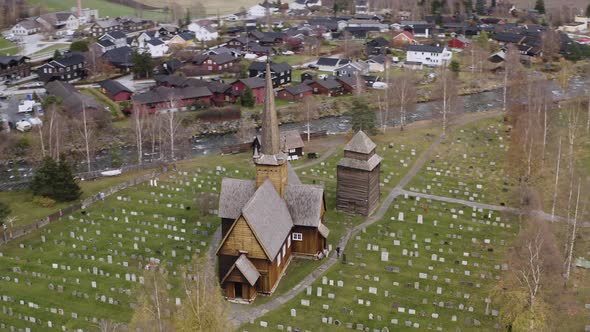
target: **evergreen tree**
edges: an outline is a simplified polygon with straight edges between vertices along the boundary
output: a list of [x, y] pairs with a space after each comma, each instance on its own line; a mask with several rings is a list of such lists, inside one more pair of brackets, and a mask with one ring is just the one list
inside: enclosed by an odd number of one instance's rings
[[59, 49], [56, 49], [54, 52], [53, 59], [56, 60], [61, 59], [63, 56]]
[[476, 0], [476, 11], [478, 15], [485, 15], [486, 13], [486, 0]]
[[187, 8], [186, 10], [185, 19], [185, 26], [188, 26], [191, 22], [191, 14], [190, 9]]
[[357, 132], [361, 130], [369, 134], [376, 134], [375, 113], [369, 109], [367, 102], [361, 97], [354, 99], [351, 111], [352, 123], [352, 128], [353, 132]]
[[133, 64], [132, 71], [136, 78], [147, 78], [151, 77], [153, 73], [154, 65], [151, 55], [149, 52], [140, 53], [136, 51], [132, 54], [132, 60]]
[[78, 41], [72, 42], [70, 45], [70, 50], [73, 52], [87, 52], [89, 49], [89, 44], [87, 40], [80, 40]]
[[495, 8], [497, 5], [497, 1], [495, 0], [491, 0], [491, 8]]
[[74, 176], [70, 167], [63, 158], [58, 163], [50, 157], [43, 158], [42, 166], [36, 171], [30, 186], [30, 188], [34, 195], [39, 196], [48, 197], [56, 201], [64, 202], [65, 201], [71, 201], [79, 198], [81, 194], [81, 189], [75, 181]]
[[538, 11], [539, 14], [545, 14], [545, 9], [544, 0], [537, 0], [535, 4], [535, 5], [534, 9]]
[[241, 105], [245, 107], [250, 107], [248, 108], [254, 107], [255, 103], [255, 99], [253, 95], [252, 90], [248, 87], [246, 87], [246, 88], [242, 94], [241, 97], [240, 102], [241, 100]]
[[455, 73], [458, 74], [460, 70], [460, 63], [458, 61], [454, 60], [452, 60], [450, 64], [450, 70]]

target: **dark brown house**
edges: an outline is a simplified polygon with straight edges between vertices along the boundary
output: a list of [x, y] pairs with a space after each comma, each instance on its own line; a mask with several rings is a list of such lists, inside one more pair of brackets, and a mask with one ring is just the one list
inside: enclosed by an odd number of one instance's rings
[[0, 56], [0, 80], [16, 78], [17, 77], [26, 77], [30, 75], [31, 66], [29, 62], [29, 58], [25, 56]]
[[331, 96], [339, 96], [344, 94], [344, 90], [341, 84], [335, 79], [329, 77], [325, 79], [317, 79], [307, 84], [312, 88], [313, 94], [317, 94]]
[[287, 86], [286, 88], [279, 91], [277, 95], [279, 99], [290, 101], [297, 101], [301, 100], [305, 97], [313, 94], [312, 88], [308, 85], [304, 83], [299, 84]]
[[265, 105], [262, 116], [262, 133], [260, 153], [256, 147], [253, 158], [256, 168], [256, 176], [254, 180], [223, 179], [219, 204], [219, 215], [222, 220], [222, 240], [217, 251], [220, 283], [228, 300], [240, 302], [252, 302], [258, 293], [272, 294], [277, 286], [292, 258], [292, 254], [321, 257], [326, 254], [326, 241], [329, 231], [323, 223], [323, 217], [326, 209], [323, 188], [310, 185], [303, 185], [288, 163], [286, 154], [281, 148], [278, 121], [274, 105], [274, 98], [269, 70], [267, 69]]
[[375, 153], [376, 145], [363, 131], [359, 131], [344, 148], [344, 158], [340, 160], [337, 166], [337, 209], [348, 213], [359, 214], [367, 216], [371, 214], [378, 206], [380, 193], [380, 163], [382, 158]]

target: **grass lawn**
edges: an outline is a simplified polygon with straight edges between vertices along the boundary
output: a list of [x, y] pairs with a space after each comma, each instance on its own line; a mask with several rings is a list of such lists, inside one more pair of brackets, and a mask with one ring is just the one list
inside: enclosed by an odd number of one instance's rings
[[[161, 176], [156, 187], [145, 183], [126, 190], [93, 205], [82, 213], [77, 213], [35, 233], [30, 234], [1, 248], [0, 265], [5, 267], [0, 294], [17, 300], [10, 305], [12, 314], [5, 312], [0, 313], [0, 322], [20, 328], [30, 327], [35, 330], [49, 329], [48, 321], [54, 326], [69, 330], [90, 328], [95, 317], [127, 322], [132, 314], [131, 303], [135, 303], [134, 290], [140, 281], [141, 271], [139, 264], [146, 265], [151, 257], [159, 259], [169, 273], [170, 294], [174, 297], [182, 297], [175, 271], [195, 254], [204, 253], [208, 249], [210, 238], [219, 224], [218, 217], [204, 212], [200, 204], [194, 199], [198, 186], [208, 187], [213, 178], [207, 171], [174, 172]], [[25, 321], [23, 317], [34, 317], [36, 323]]]
[[89, 88], [85, 89], [82, 89], [81, 92], [94, 98], [104, 106], [109, 108], [110, 111], [113, 118], [117, 119], [124, 118], [124, 114], [122, 113], [121, 108], [118, 103], [113, 102], [113, 101], [103, 94], [96, 88]]
[[287, 55], [282, 55], [273, 57], [273, 61], [277, 63], [286, 62], [291, 65], [299, 65], [312, 61], [313, 61], [317, 58], [314, 56], [310, 56], [299, 54], [294, 54], [296, 55], [285, 56]]
[[18, 50], [18, 48], [16, 44], [3, 38], [4, 37], [0, 37], [0, 54], [4, 55], [8, 54], [9, 55], [15, 54]]
[[425, 193], [499, 205], [504, 204], [508, 206], [513, 185], [509, 170], [506, 167], [506, 156], [510, 140], [506, 125], [501, 117], [477, 121], [455, 131], [444, 139], [425, 165], [409, 184], [406, 189]]
[[60, 52], [62, 52], [67, 49], [69, 49], [69, 44], [53, 44], [39, 50], [31, 55], [32, 57], [42, 55], [49, 54], [53, 55], [53, 54], [56, 50], [60, 50]]
[[[99, 10], [99, 14], [100, 18], [108, 16], [112, 17], [125, 16], [137, 16], [135, 8], [114, 3], [104, 0], [84, 0], [84, 7], [91, 8]], [[71, 8], [76, 6], [76, 0], [27, 0], [28, 3], [33, 6], [43, 5], [49, 12], [54, 11], [70, 10]], [[160, 20], [167, 18], [167, 14], [159, 11], [151, 11], [143, 10], [143, 17], [147, 19]], [[159, 3], [154, 6], [163, 7], [162, 3]]]
[[[31, 224], [61, 209], [71, 205], [71, 203], [59, 203], [50, 208], [42, 207], [32, 202], [33, 194], [27, 190], [19, 190], [21, 191], [0, 192], [0, 200], [9, 204], [12, 211], [12, 216], [16, 216], [18, 219], [14, 224], [15, 227]], [[101, 191], [149, 172], [147, 171], [129, 172], [117, 177], [107, 177], [89, 181], [82, 181], [79, 184], [83, 192], [81, 199], [89, 197]]]
[[[449, 330], [459, 327], [464, 331], [493, 330], [494, 317], [485, 314], [485, 301], [497, 277], [501, 274], [502, 258], [519, 227], [509, 217], [493, 213], [491, 220], [487, 219], [488, 211], [478, 212], [467, 207], [431, 202], [427, 211], [422, 210], [420, 202], [411, 197], [407, 199], [399, 198], [381, 221], [369, 227], [352, 239], [346, 251], [348, 265], [337, 264], [316, 281], [309, 291], [305, 290], [300, 295], [254, 322], [240, 327], [241, 331], [256, 331], [275, 330], [279, 324], [303, 330], [324, 331], [345, 331], [349, 323], [356, 329], [361, 324], [372, 331], [386, 326], [391, 330], [423, 330], [439, 327]], [[383, 250], [389, 252], [385, 262], [382, 257]], [[296, 317], [291, 317], [291, 309], [296, 309]], [[417, 222], [419, 214], [423, 216], [423, 223]], [[309, 300], [309, 306], [302, 305], [302, 300]], [[404, 212], [403, 221], [398, 218], [400, 212]], [[261, 328], [261, 322], [268, 324], [268, 328]], [[322, 288], [321, 296], [317, 296], [318, 288]]]

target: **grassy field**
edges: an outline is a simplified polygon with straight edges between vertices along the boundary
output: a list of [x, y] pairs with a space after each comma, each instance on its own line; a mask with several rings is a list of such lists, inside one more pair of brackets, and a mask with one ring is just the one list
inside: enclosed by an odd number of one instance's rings
[[[248, 9], [250, 7], [261, 2], [260, 0], [244, 0], [240, 1], [228, 0], [202, 0], [198, 2], [201, 3], [205, 9], [205, 13], [198, 13], [200, 17], [210, 16], [218, 14], [218, 13], [222, 15], [236, 13], [242, 8]], [[138, 0], [138, 2], [155, 7], [162, 7], [163, 5], [168, 4], [157, 0]], [[183, 7], [189, 8], [193, 6], [194, 2], [190, 0], [175, 0], [174, 2], [179, 4]]]
[[501, 117], [475, 122], [455, 131], [443, 140], [428, 162], [411, 182], [406, 189], [425, 193], [499, 205], [503, 204], [508, 205], [509, 198], [512, 186], [509, 172], [506, 168], [506, 155], [510, 141], [510, 136], [506, 132], [506, 126]]
[[[368, 327], [371, 331], [387, 327], [391, 330], [421, 330], [441, 328], [448, 330], [459, 327], [464, 331], [493, 330], [492, 306], [486, 315], [486, 300], [495, 280], [502, 272], [502, 258], [519, 227], [509, 217], [492, 213], [490, 220], [487, 211], [478, 212], [468, 207], [430, 202], [428, 210], [423, 210], [421, 202], [409, 196], [408, 199], [399, 198], [383, 219], [360, 233], [350, 242], [346, 252], [348, 264], [338, 264], [333, 267], [308, 290], [304, 291], [291, 301], [250, 324], [243, 325], [239, 330], [248, 331], [276, 330], [281, 325], [303, 330], [324, 331], [341, 331]], [[291, 316], [291, 309], [296, 309], [296, 317]], [[382, 252], [388, 252], [385, 260]], [[319, 287], [322, 295], [317, 296]]]
[[69, 49], [69, 44], [53, 44], [39, 50], [31, 55], [33, 57], [48, 54], [53, 55], [53, 53], [57, 50], [61, 50], [59, 51], [63, 53], [63, 51]]
[[6, 54], [11, 55], [16, 53], [18, 49], [16, 44], [3, 38], [4, 37], [0, 37], [0, 54], [4, 55]]
[[[99, 9], [99, 14], [100, 18], [108, 16], [112, 17], [125, 16], [137, 16], [135, 9], [131, 7], [113, 3], [106, 0], [85, 0], [82, 5], [86, 8]], [[77, 5], [75, 0], [27, 0], [28, 3], [33, 6], [42, 6], [49, 11], [60, 11], [69, 10]], [[143, 17], [147, 19], [158, 20], [166, 19], [167, 14], [159, 11], [151, 11], [143, 10]], [[161, 2], [154, 5], [158, 7], [163, 7]]]

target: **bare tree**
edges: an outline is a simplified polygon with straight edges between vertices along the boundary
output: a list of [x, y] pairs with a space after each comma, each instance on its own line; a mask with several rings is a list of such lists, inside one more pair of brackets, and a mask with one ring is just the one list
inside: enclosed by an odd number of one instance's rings
[[303, 104], [305, 109], [306, 114], [307, 128], [307, 141], [310, 141], [311, 137], [311, 120], [315, 119], [319, 117], [319, 106], [313, 96], [309, 95], [311, 96], [305, 96], [303, 100]]
[[[565, 262], [565, 270], [564, 277], [567, 284], [570, 276], [574, 249], [577, 231], [577, 225], [579, 208], [581, 187], [582, 182], [580, 178], [578, 178], [577, 196], [574, 214], [572, 222], [571, 220], [572, 225], [571, 236], [569, 237], [568, 244], [567, 254]], [[570, 222], [568, 219], [568, 223]]]
[[147, 116], [145, 109], [141, 106], [135, 105], [134, 104], [133, 109], [131, 125], [133, 126], [132, 131], [134, 138], [134, 143], [136, 147], [137, 151], [137, 161], [138, 165], [142, 165], [143, 155], [143, 149], [145, 134], [144, 136], [144, 131], [146, 126], [145, 124]]
[[79, 135], [82, 140], [84, 145], [85, 157], [87, 165], [87, 171], [90, 172], [91, 170], [91, 141], [93, 141], [94, 131], [94, 126], [87, 116], [86, 106], [83, 102], [81, 115], [81, 119], [76, 119], [75, 123], [77, 124]]
[[122, 324], [114, 322], [109, 320], [102, 319], [97, 323], [95, 325], [96, 329], [100, 332], [115, 332], [119, 330], [122, 326]]
[[440, 101], [440, 113], [442, 116], [442, 130], [443, 128], [442, 136], [446, 135], [446, 130], [448, 126], [449, 116], [452, 111], [458, 104], [458, 94], [456, 81], [453, 75], [446, 66], [442, 66], [439, 71], [439, 75], [435, 89], [435, 94]]
[[167, 289], [168, 283], [164, 274], [160, 271], [156, 269], [145, 270], [143, 277], [144, 281], [143, 285], [139, 288], [138, 299], [139, 306], [135, 311], [130, 324], [130, 330], [169, 332], [174, 331], [172, 316], [175, 308], [171, 300]]
[[163, 114], [166, 127], [166, 133], [168, 136], [168, 140], [170, 152], [170, 159], [175, 161], [175, 145], [178, 132], [181, 122], [181, 118], [179, 115], [180, 110], [176, 96], [171, 96], [169, 100], [169, 110]]
[[557, 161], [555, 175], [555, 180], [553, 196], [552, 202], [551, 217], [551, 221], [553, 222], [554, 220], [556, 203], [558, 194], [558, 187], [560, 170], [561, 156], [562, 139], [560, 136], [559, 139], [557, 157]]
[[534, 307], [536, 298], [541, 286], [541, 278], [543, 270], [543, 261], [541, 255], [541, 250], [543, 242], [541, 238], [541, 231], [537, 230], [534, 239], [526, 241], [526, 246], [527, 254], [525, 258], [526, 262], [519, 272], [519, 279], [521, 283], [528, 290], [529, 306]]
[[256, 125], [254, 121], [250, 118], [245, 118], [240, 120], [238, 131], [236, 132], [236, 136], [240, 142], [241, 143], [247, 143], [252, 142], [253, 139], [256, 134]]
[[416, 77], [413, 72], [404, 70], [396, 74], [393, 78], [392, 84], [387, 88], [391, 90], [394, 102], [399, 108], [399, 114], [400, 130], [404, 130], [406, 123], [407, 114], [415, 110], [416, 104]]
[[518, 73], [520, 70], [520, 63], [518, 51], [516, 49], [511, 43], [507, 48], [505, 56], [504, 64], [503, 103], [503, 111], [506, 112], [507, 110], [507, 101], [509, 85], [510, 84], [514, 85], [515, 80], [511, 79], [518, 75]]

